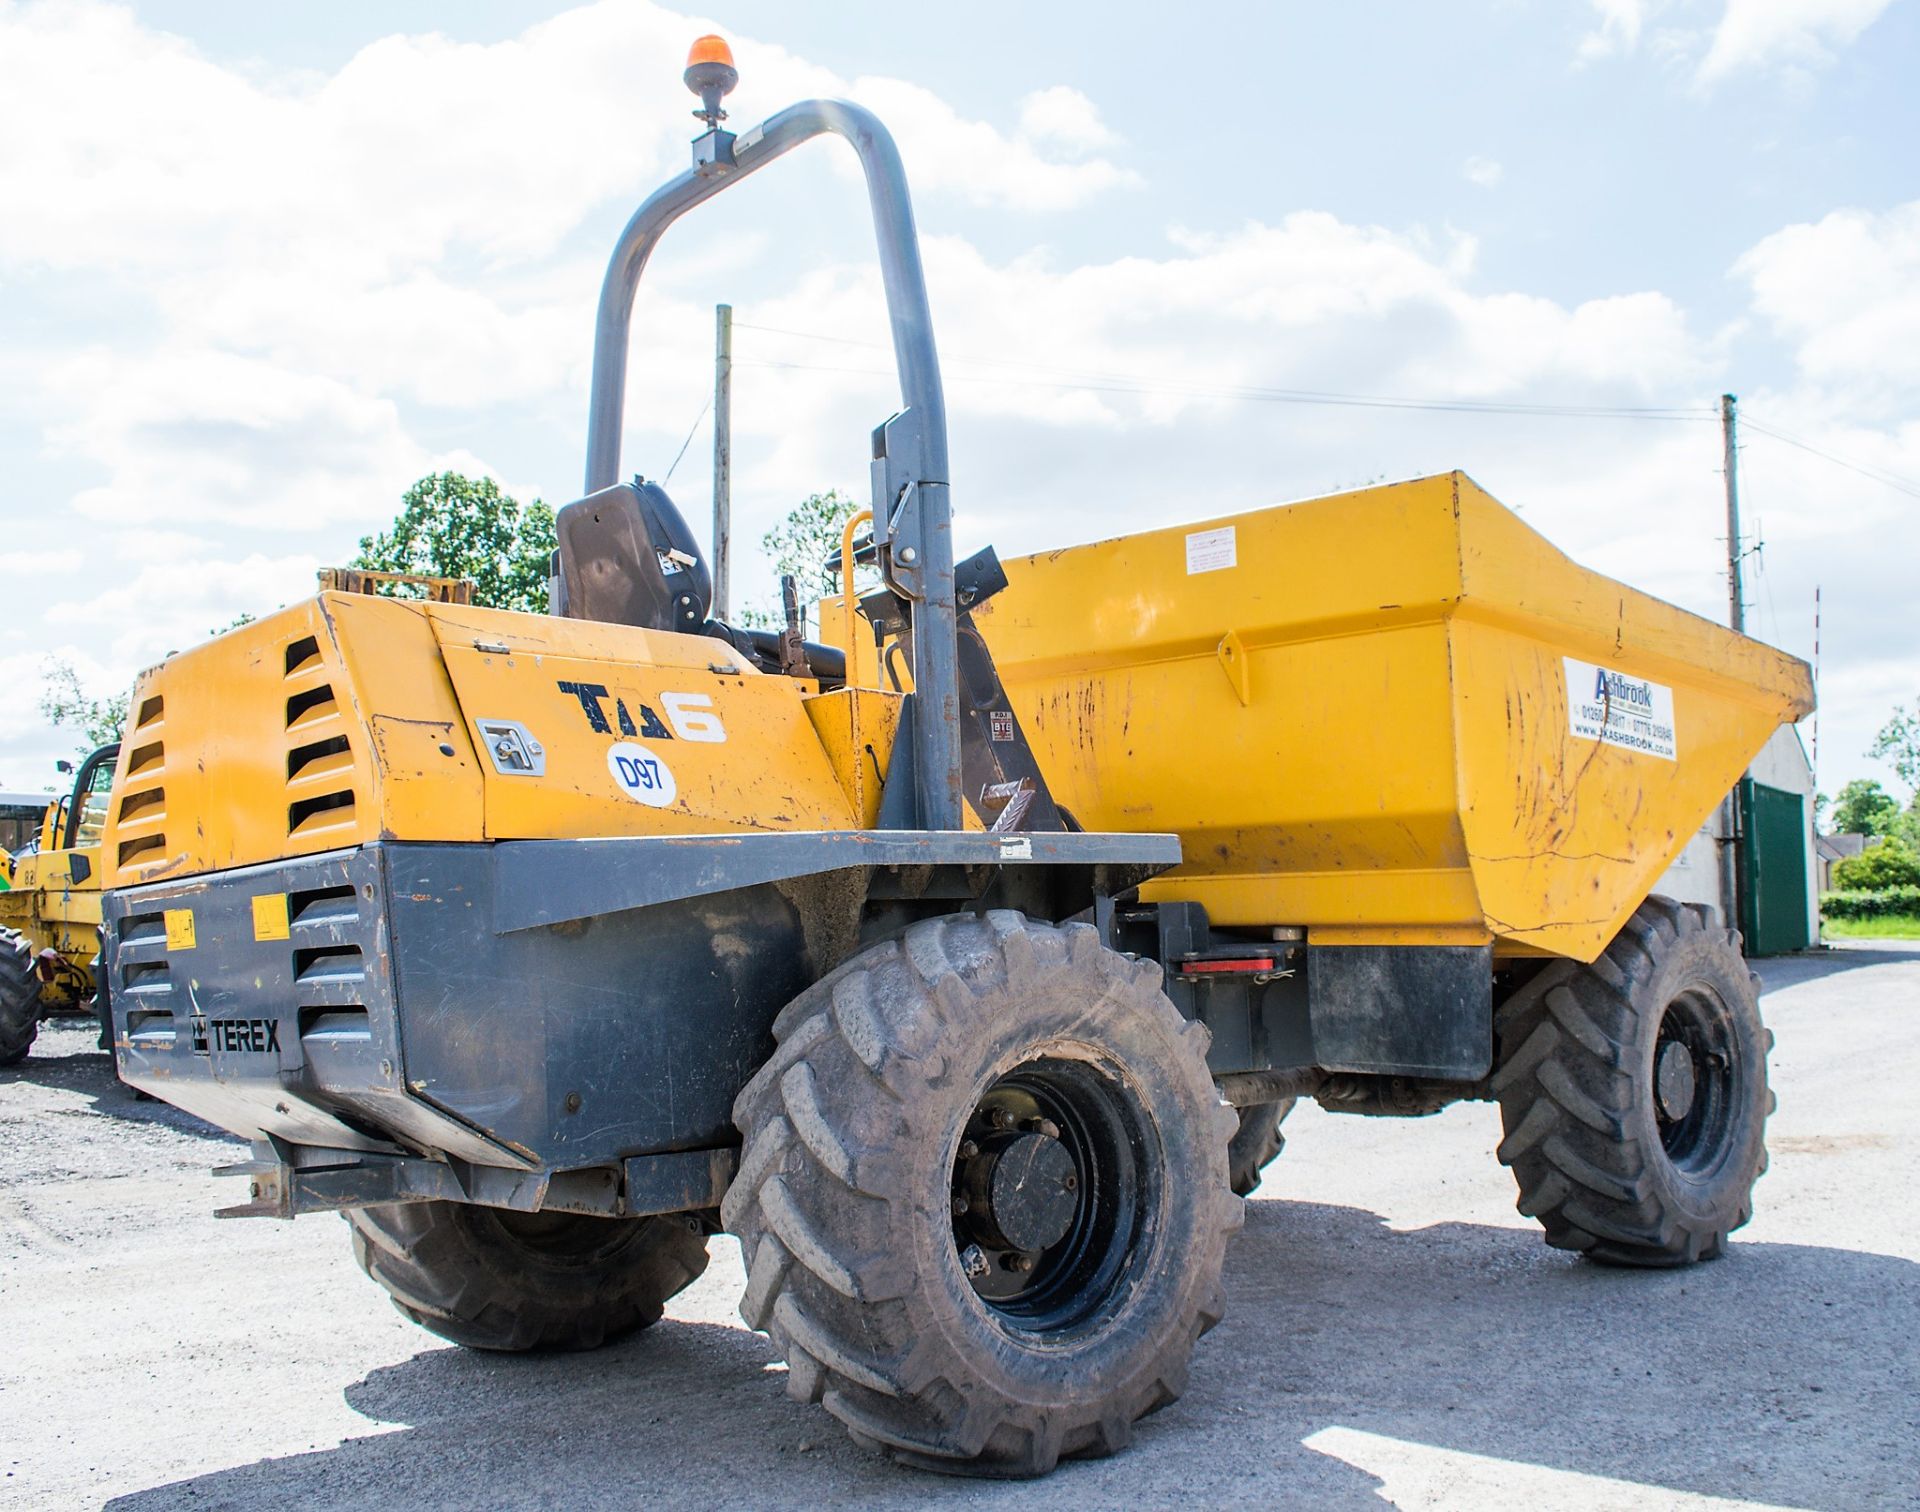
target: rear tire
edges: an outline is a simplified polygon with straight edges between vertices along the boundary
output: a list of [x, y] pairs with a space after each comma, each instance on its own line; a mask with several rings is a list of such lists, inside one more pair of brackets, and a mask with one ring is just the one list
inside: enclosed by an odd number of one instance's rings
[[749, 1263], [742, 1319], [773, 1337], [796, 1400], [821, 1402], [858, 1443], [911, 1465], [951, 1473], [1016, 1477], [1046, 1474], [1062, 1456], [1112, 1454], [1129, 1442], [1134, 1421], [1182, 1394], [1194, 1341], [1221, 1317], [1224, 1246], [1243, 1215], [1227, 1184], [1226, 1149], [1235, 1121], [1215, 1093], [1205, 1061], [1207, 1030], [1182, 1018], [1162, 992], [1160, 968], [1107, 951], [1088, 925], [1055, 927], [998, 911], [925, 921], [855, 957], [792, 1002], [773, 1026], [779, 1047], [734, 1104], [746, 1149], [721, 1211]]
[[0, 928], [0, 1067], [15, 1065], [25, 1060], [37, 1036], [40, 1017], [42, 984], [35, 969], [33, 952], [26, 938], [15, 930]]
[[1650, 896], [1591, 967], [1562, 962], [1540, 973], [1496, 1017], [1497, 1068], [1491, 1083], [1500, 1103], [1505, 1136], [1498, 1153], [1520, 1184], [1519, 1210], [1542, 1223], [1548, 1243], [1606, 1263], [1644, 1267], [1676, 1266], [1719, 1256], [1730, 1233], [1751, 1219], [1751, 1188], [1767, 1166], [1763, 1126], [1774, 1105], [1765, 1063], [1773, 1038], [1760, 1019], [1756, 978], [1745, 965], [1737, 933], [1719, 928], [1711, 910]]
[[114, 1060], [116, 1045], [111, 1005], [110, 984], [105, 965], [97, 954], [89, 964], [96, 984], [91, 1007], [99, 1027], [97, 1047], [108, 1054], [109, 1060]]
[[1264, 1169], [1282, 1152], [1286, 1141], [1280, 1127], [1295, 1105], [1296, 1099], [1286, 1098], [1243, 1108], [1240, 1113], [1239, 1127], [1229, 1146], [1230, 1183], [1233, 1191], [1244, 1198], [1259, 1186]]
[[366, 1274], [386, 1289], [399, 1312], [437, 1335], [468, 1348], [501, 1351], [593, 1349], [659, 1320], [665, 1302], [701, 1276], [707, 1264], [706, 1240], [683, 1217], [612, 1218], [560, 1213], [523, 1213], [463, 1203], [434, 1201], [368, 1207], [347, 1212], [356, 1259]]

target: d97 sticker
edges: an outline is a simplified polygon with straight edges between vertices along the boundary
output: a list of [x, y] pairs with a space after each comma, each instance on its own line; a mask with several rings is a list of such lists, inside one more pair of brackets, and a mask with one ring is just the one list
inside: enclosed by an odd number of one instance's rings
[[667, 763], [647, 747], [636, 743], [620, 742], [609, 748], [607, 758], [608, 768], [616, 783], [628, 796], [646, 805], [661, 808], [673, 803], [677, 795], [677, 784]]

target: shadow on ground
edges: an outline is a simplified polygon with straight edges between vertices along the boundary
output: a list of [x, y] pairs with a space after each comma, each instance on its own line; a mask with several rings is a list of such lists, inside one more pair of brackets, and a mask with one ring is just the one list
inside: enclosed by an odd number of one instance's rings
[[1873, 941], [1869, 942], [1845, 942], [1835, 946], [1818, 948], [1785, 956], [1762, 958], [1751, 963], [1762, 977], [1762, 999], [1774, 992], [1841, 973], [1871, 967], [1920, 961], [1920, 942]]
[[405, 1425], [323, 1451], [271, 1459], [114, 1500], [114, 1509], [424, 1504], [592, 1506], [1017, 1501], [1024, 1506], [1284, 1503], [1379, 1508], [1376, 1478], [1301, 1441], [1333, 1425], [1427, 1446], [1637, 1483], [1654, 1503], [1663, 1489], [1813, 1507], [1904, 1502], [1917, 1487], [1914, 1338], [1920, 1327], [1920, 1267], [1902, 1259], [1802, 1245], [1739, 1244], [1724, 1261], [1680, 1272], [1614, 1272], [1547, 1250], [1530, 1231], [1456, 1223], [1397, 1233], [1371, 1213], [1348, 1207], [1259, 1201], [1230, 1257], [1228, 1321], [1201, 1346], [1189, 1396], [1141, 1426], [1134, 1450], [1116, 1460], [1070, 1465], [1040, 1485], [989, 1485], [914, 1475], [857, 1450], [820, 1410], [788, 1402], [760, 1338], [720, 1325], [670, 1322], [596, 1356], [503, 1358], [433, 1348], [349, 1386], [347, 1401], [378, 1425]]
[[133, 1123], [163, 1126], [187, 1135], [244, 1146], [245, 1141], [166, 1103], [138, 1093], [118, 1079], [111, 1054], [97, 1047], [97, 1028], [92, 1019], [79, 1016], [63, 1016], [45, 1021], [27, 1059], [0, 1071], [0, 1086], [29, 1085], [78, 1093], [88, 1098], [90, 1112]]

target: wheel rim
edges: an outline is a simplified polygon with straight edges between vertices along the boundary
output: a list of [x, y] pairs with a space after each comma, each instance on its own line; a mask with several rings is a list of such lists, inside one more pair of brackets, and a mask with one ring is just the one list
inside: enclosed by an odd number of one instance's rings
[[1652, 1101], [1662, 1147], [1674, 1168], [1690, 1176], [1705, 1176], [1723, 1160], [1732, 1123], [1736, 1076], [1736, 1061], [1732, 1016], [1716, 996], [1704, 990], [1691, 990], [1676, 997], [1663, 1014], [1651, 1061]]
[[1144, 1124], [1121, 1085], [1086, 1063], [1038, 1058], [999, 1077], [978, 1100], [957, 1142], [952, 1164], [953, 1238], [962, 1273], [991, 1316], [1004, 1327], [1028, 1335], [1062, 1335], [1096, 1324], [1125, 1290], [1125, 1280], [1158, 1194], [1157, 1163], [1148, 1158]]

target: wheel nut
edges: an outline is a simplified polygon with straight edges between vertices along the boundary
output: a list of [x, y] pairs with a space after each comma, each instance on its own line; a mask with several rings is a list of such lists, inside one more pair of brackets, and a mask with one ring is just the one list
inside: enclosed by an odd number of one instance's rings
[[989, 1121], [994, 1128], [1000, 1130], [1011, 1129], [1014, 1125], [1015, 1121], [1011, 1112], [1003, 1107], [994, 1107], [989, 1114]]
[[963, 1194], [956, 1193], [952, 1198], [951, 1209], [954, 1216], [963, 1216], [969, 1209], [970, 1204], [967, 1197]]
[[1035, 1263], [1032, 1256], [1024, 1254], [1014, 1254], [1004, 1257], [1004, 1263], [1007, 1269], [1019, 1273], [1032, 1272]]
[[1060, 1135], [1060, 1130], [1057, 1124], [1047, 1118], [1041, 1117], [1029, 1121], [1026, 1127], [1032, 1131], [1053, 1139], [1058, 1139]]
[[990, 1271], [991, 1266], [984, 1253], [978, 1245], [970, 1245], [960, 1253], [960, 1261], [964, 1272], [969, 1278], [976, 1279], [983, 1277]]
[[978, 1145], [973, 1140], [964, 1140], [958, 1148], [958, 1157], [962, 1160], [971, 1160], [977, 1157], [979, 1153]]

